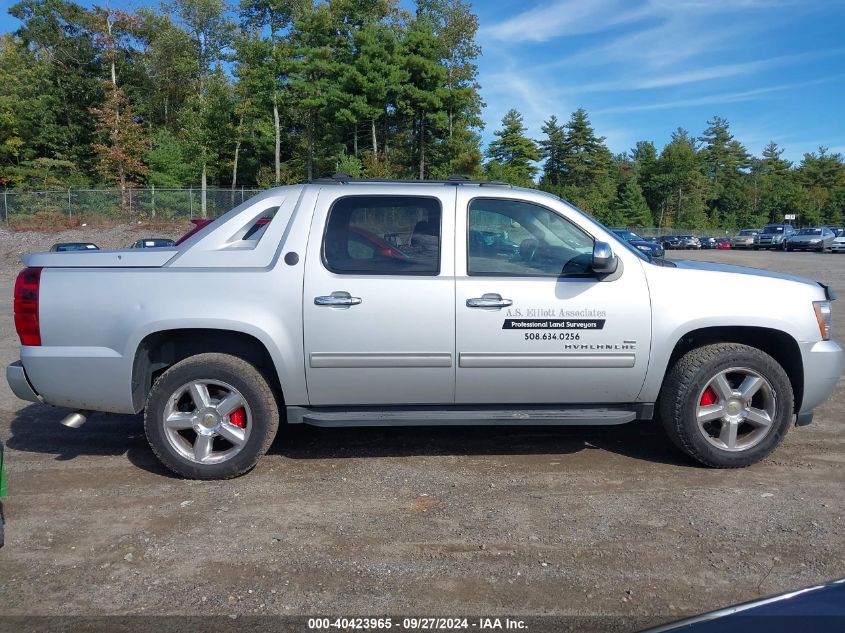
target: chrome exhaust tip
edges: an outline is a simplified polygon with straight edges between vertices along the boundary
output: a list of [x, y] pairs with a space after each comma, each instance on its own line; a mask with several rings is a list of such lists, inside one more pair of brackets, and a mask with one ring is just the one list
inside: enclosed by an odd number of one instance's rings
[[61, 424], [67, 427], [76, 429], [81, 427], [87, 420], [92, 411], [88, 410], [80, 410], [70, 414], [61, 420]]

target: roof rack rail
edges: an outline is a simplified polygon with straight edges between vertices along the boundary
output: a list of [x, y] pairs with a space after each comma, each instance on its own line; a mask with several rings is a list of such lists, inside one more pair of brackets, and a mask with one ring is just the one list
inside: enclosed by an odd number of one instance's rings
[[373, 178], [356, 178], [344, 173], [336, 173], [331, 176], [312, 179], [311, 184], [343, 184], [354, 183], [417, 184], [444, 184], [455, 185], [466, 184], [484, 186], [496, 186], [513, 187], [507, 182], [479, 179], [471, 179], [467, 176], [458, 174], [453, 175], [444, 180], [432, 179], [395, 179]]

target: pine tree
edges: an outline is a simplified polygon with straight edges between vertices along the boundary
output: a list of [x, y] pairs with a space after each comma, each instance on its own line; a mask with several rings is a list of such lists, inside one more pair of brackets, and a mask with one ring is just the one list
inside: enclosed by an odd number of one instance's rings
[[662, 200], [658, 175], [658, 155], [654, 143], [650, 141], [639, 141], [631, 151], [631, 155], [634, 165], [634, 171], [637, 181], [641, 188], [653, 217], [658, 218]]
[[476, 40], [478, 28], [478, 18], [473, 12], [470, 3], [465, 0], [417, 0], [417, 16], [430, 22], [443, 50], [441, 62], [446, 70], [446, 76], [443, 93], [443, 105], [446, 117], [446, 125], [442, 141], [434, 146], [430, 160], [432, 176], [447, 177], [453, 174], [478, 175], [481, 170], [481, 155], [479, 130], [484, 126], [481, 117], [483, 104], [479, 91], [477, 59], [482, 51]]
[[709, 214], [711, 224], [732, 224], [740, 217], [748, 215], [748, 200], [744, 193], [747, 187], [747, 171], [750, 166], [750, 158], [747, 151], [730, 133], [728, 121], [715, 115], [708, 123], [708, 127], [698, 140], [703, 144], [700, 155], [708, 181], [707, 199], [710, 207]]
[[429, 168], [427, 152], [430, 145], [442, 136], [448, 125], [448, 117], [445, 106], [447, 72], [442, 62], [443, 48], [434, 31], [432, 22], [423, 16], [411, 22], [406, 32], [403, 44], [403, 66], [407, 79], [402, 89], [399, 103], [401, 112], [410, 118], [413, 148], [409, 153], [416, 158], [417, 166], [416, 172], [419, 179], [427, 178]]
[[600, 218], [607, 210], [615, 195], [615, 185], [613, 175], [613, 160], [610, 152], [604, 143], [605, 138], [596, 135], [590, 123], [587, 113], [582, 107], [571, 114], [569, 121], [564, 126], [564, 136], [560, 146], [560, 160], [562, 168], [558, 178], [558, 185], [544, 187], [567, 199], [587, 212], [597, 214]]
[[782, 158], [784, 150], [778, 147], [776, 143], [770, 142], [763, 150], [762, 159], [752, 158], [750, 194], [752, 213], [738, 217], [736, 225], [748, 226], [771, 222], [782, 222], [786, 214], [801, 212], [798, 207], [802, 204], [800, 190], [795, 181], [795, 174], [790, 162]]
[[512, 109], [502, 118], [502, 128], [494, 132], [496, 139], [490, 143], [487, 152], [489, 160], [486, 169], [493, 179], [503, 179], [514, 184], [526, 186], [534, 186], [533, 179], [538, 169], [533, 163], [540, 160], [540, 154], [534, 141], [525, 136], [527, 129], [524, 124], [522, 115], [516, 109]]
[[242, 0], [241, 5], [242, 36], [236, 40], [237, 60], [238, 91], [242, 97], [242, 113], [248, 121], [247, 129], [261, 129], [260, 121], [264, 120], [263, 113], [272, 118], [273, 133], [274, 184], [281, 184], [281, 174], [282, 116], [280, 112], [285, 97], [291, 51], [288, 39], [282, 36], [282, 31], [290, 26], [296, 9], [291, 3], [283, 0]]
[[546, 137], [538, 142], [541, 155], [545, 160], [540, 184], [541, 188], [557, 188], [561, 186], [565, 168], [566, 168], [564, 155], [565, 151], [565, 139], [566, 133], [565, 129], [558, 121], [557, 117], [552, 115], [541, 128]]
[[803, 218], [806, 223], [820, 223], [827, 220], [825, 210], [829, 208], [829, 201], [833, 192], [840, 187], [845, 186], [845, 166], [842, 155], [838, 153], [830, 153], [826, 147], [819, 147], [817, 152], [805, 153], [799, 171], [799, 178], [808, 198], [808, 204], [804, 207]]
[[658, 159], [656, 179], [661, 199], [658, 226], [675, 226], [685, 228], [700, 228], [707, 225], [704, 198], [707, 183], [703, 171], [702, 164], [697, 153], [694, 140], [684, 128], [678, 128], [672, 135], [671, 142], [665, 146]]
[[403, 84], [408, 78], [405, 70], [402, 66], [399, 42], [389, 27], [379, 22], [368, 22], [352, 34], [353, 46], [353, 56], [343, 79], [344, 93], [342, 98], [344, 102], [339, 113], [340, 119], [354, 127], [353, 153], [357, 155], [358, 147], [358, 126], [363, 123], [366, 131], [365, 143], [370, 149], [372, 161], [378, 162], [380, 152], [378, 131], [387, 115], [390, 104], [395, 103]]
[[649, 227], [653, 225], [653, 218], [641, 188], [637, 182], [636, 177], [631, 175], [620, 188], [616, 198], [611, 206], [611, 210], [614, 220], [611, 224], [629, 227]]

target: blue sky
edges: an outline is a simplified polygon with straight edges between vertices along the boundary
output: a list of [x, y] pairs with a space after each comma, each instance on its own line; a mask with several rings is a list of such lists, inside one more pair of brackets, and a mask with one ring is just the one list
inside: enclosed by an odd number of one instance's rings
[[614, 152], [626, 151], [641, 139], [654, 140], [660, 148], [678, 125], [699, 136], [714, 113], [729, 119], [734, 135], [757, 155], [770, 139], [786, 149], [785, 156], [795, 161], [821, 145], [845, 154], [845, 2], [838, 0], [538, 0], [515, 2], [504, 0], [477, 0], [474, 4], [481, 26], [479, 37], [483, 52], [479, 74], [486, 103], [487, 139], [509, 107], [520, 109], [533, 136], [539, 138], [542, 122], [552, 113], [565, 120], [576, 107], [586, 108], [598, 133], [607, 137], [607, 143]]
[[[587, 108], [597, 132], [605, 137], [613, 152], [628, 151], [638, 139], [654, 140], [660, 148], [679, 125], [699, 136], [714, 113], [729, 119], [734, 135], [757, 155], [770, 139], [785, 148], [787, 158], [799, 161], [804, 153], [823, 145], [845, 154], [845, 0], [476, 0], [472, 3], [480, 21], [479, 40], [484, 53], [479, 61], [482, 95], [486, 103], [484, 140], [488, 142], [506, 110], [512, 107], [522, 111], [531, 136], [539, 138], [543, 121], [553, 114], [564, 121], [577, 106]], [[6, 13], [12, 1], [0, 0], [0, 31], [15, 30], [17, 22]], [[99, 0], [101, 5], [133, 8], [156, 3], [139, 0]]]

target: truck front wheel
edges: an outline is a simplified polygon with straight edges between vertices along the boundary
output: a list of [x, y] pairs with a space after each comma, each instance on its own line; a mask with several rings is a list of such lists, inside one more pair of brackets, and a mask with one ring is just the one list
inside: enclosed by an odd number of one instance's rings
[[660, 415], [668, 435], [676, 446], [701, 463], [715, 468], [735, 468], [748, 466], [766, 457], [783, 440], [792, 419], [793, 393], [790, 381], [782, 367], [770, 356], [757, 348], [735, 343], [720, 343], [703, 346], [687, 352], [671, 369], [665, 379], [659, 402]]
[[241, 358], [227, 354], [207, 353], [192, 356], [170, 367], [155, 383], [148, 397], [145, 412], [145, 429], [148, 440], [154, 452], [163, 464], [181, 476], [194, 479], [226, 479], [246, 473], [268, 449], [276, 434], [279, 423], [278, 405], [269, 383], [259, 370]]

